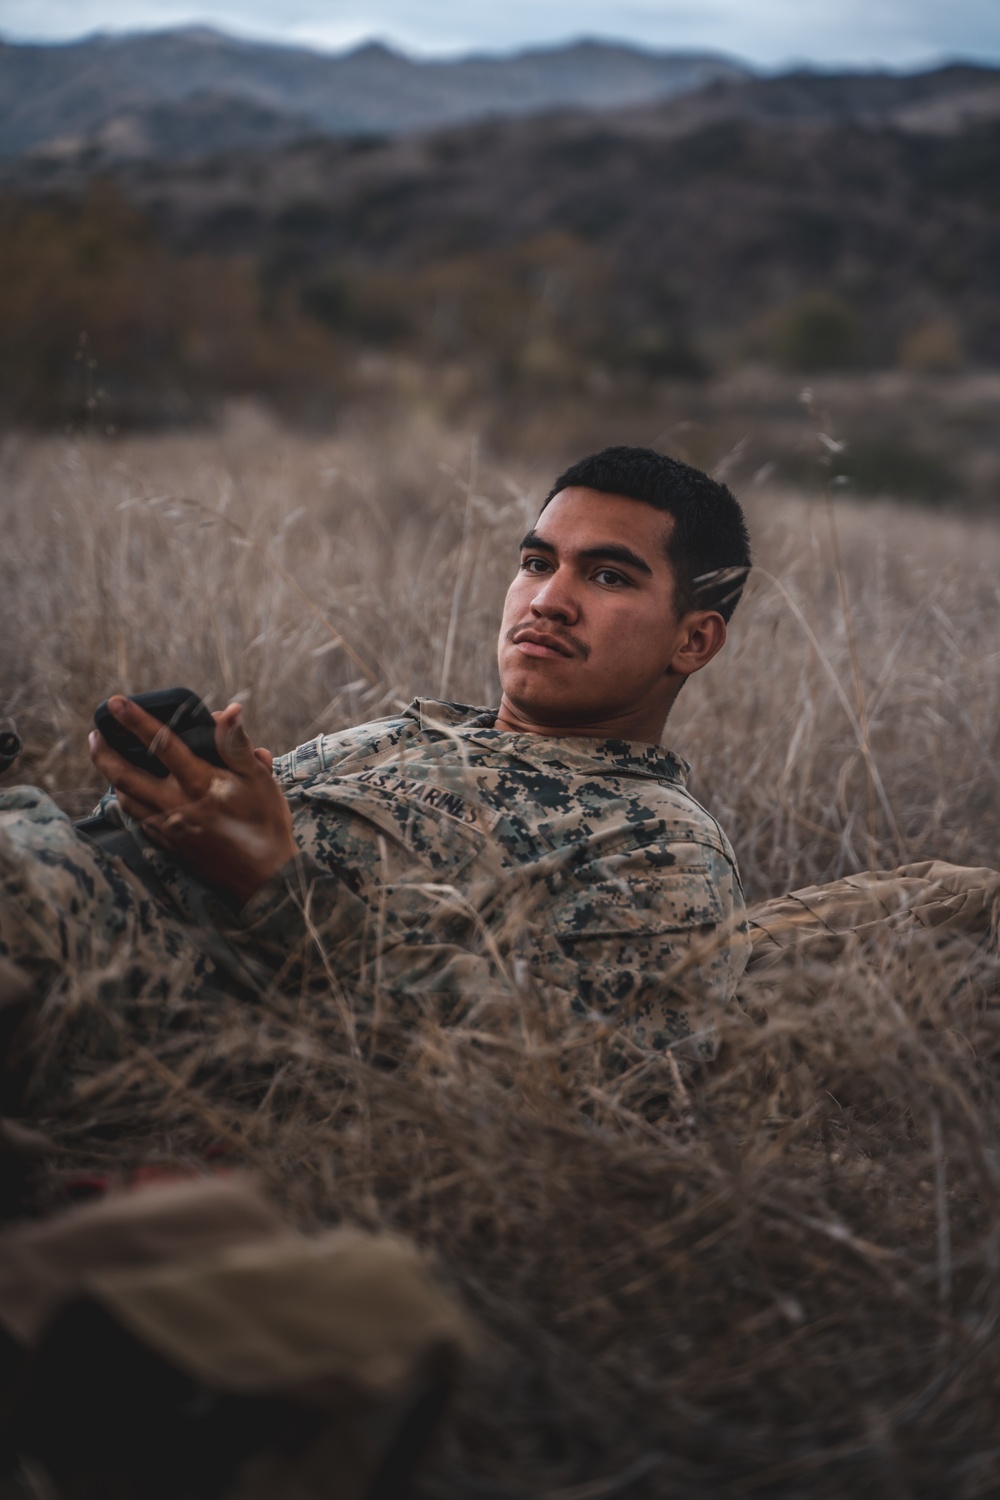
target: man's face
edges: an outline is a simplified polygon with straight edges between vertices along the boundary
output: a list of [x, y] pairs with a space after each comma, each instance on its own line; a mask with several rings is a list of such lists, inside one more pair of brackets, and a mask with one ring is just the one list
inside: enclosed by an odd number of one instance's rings
[[673, 607], [674, 577], [665, 549], [671, 518], [647, 504], [576, 486], [562, 491], [549, 503], [522, 544], [520, 566], [507, 594], [497, 651], [504, 698], [497, 727], [550, 728], [553, 732], [604, 735], [655, 741], [685, 672], [673, 668], [685, 634], [685, 621], [677, 621]]

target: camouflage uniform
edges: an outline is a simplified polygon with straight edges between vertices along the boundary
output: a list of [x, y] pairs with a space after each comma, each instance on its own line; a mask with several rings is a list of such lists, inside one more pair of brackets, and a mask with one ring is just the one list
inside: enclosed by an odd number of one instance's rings
[[275, 761], [275, 774], [288, 797], [301, 854], [237, 913], [151, 845], [143, 849], [150, 876], [143, 881], [81, 840], [45, 795], [26, 787], [0, 796], [0, 952], [50, 984], [69, 966], [102, 969], [111, 987], [162, 983], [165, 992], [204, 995], [237, 985], [348, 986], [353, 995], [389, 996], [403, 1012], [431, 1005], [446, 1018], [481, 995], [537, 982], [569, 993], [575, 1008], [626, 1021], [637, 1042], [663, 1048], [688, 1033], [682, 1011], [712, 1012], [731, 998], [748, 953], [743, 898], [732, 848], [717, 824], [684, 788], [686, 766], [666, 749], [623, 741], [511, 734], [494, 729], [495, 712], [419, 699], [402, 714], [307, 743]]

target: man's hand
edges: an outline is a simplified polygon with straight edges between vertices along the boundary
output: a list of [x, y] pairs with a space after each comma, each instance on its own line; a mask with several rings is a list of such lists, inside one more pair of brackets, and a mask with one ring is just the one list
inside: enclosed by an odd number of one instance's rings
[[297, 852], [289, 806], [272, 774], [272, 756], [268, 750], [254, 748], [243, 726], [240, 705], [234, 703], [215, 715], [217, 748], [228, 769], [223, 770], [198, 757], [162, 723], [122, 696], [109, 698], [110, 712], [157, 756], [171, 774], [160, 780], [132, 766], [112, 749], [96, 730], [89, 737], [90, 752], [94, 763], [115, 788], [122, 810], [138, 822], [151, 841], [179, 857], [201, 880], [229, 892], [242, 905]]

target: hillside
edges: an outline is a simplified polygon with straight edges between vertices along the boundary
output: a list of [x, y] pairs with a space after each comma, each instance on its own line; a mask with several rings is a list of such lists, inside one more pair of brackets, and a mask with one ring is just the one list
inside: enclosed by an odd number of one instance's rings
[[[0, 414], [7, 423], [145, 425], [206, 419], [230, 396], [262, 397], [299, 423], [325, 425], [373, 402], [427, 403], [442, 421], [476, 422], [487, 440], [530, 442], [529, 431], [660, 433], [674, 422], [724, 424], [736, 444], [752, 431], [747, 470], [775, 460], [795, 483], [816, 466], [803, 460], [795, 397], [804, 380], [841, 380], [838, 409], [852, 440], [852, 481], [862, 489], [931, 499], [969, 495], [990, 503], [1000, 474], [1000, 436], [985, 393], [1000, 362], [1000, 72], [956, 66], [910, 77], [797, 74], [709, 88], [690, 96], [615, 112], [563, 111], [394, 137], [296, 140], [276, 149], [234, 149], [194, 159], [114, 160], [98, 153], [13, 159], [0, 170], [0, 356], [9, 375]], [[902, 382], [888, 406], [871, 383], [891, 374]], [[967, 380], [968, 402], [925, 383]]]
[[570, 104], [605, 109], [651, 101], [702, 87], [711, 81], [746, 78], [749, 70], [727, 58], [698, 54], [662, 54], [591, 41], [504, 56], [420, 61], [378, 44], [368, 44], [342, 55], [243, 41], [202, 26], [145, 34], [99, 35], [66, 45], [8, 45], [0, 47], [0, 139], [4, 156], [40, 150], [62, 154], [92, 147], [114, 156], [196, 154], [242, 146], [275, 145], [302, 135], [383, 134], [430, 128], [489, 115], [521, 115]]
[[[488, 271], [496, 290], [548, 260], [562, 269], [543, 297], [548, 322], [566, 317], [604, 349], [640, 331], [699, 343], [705, 355], [728, 358], [764, 314], [820, 290], [839, 299], [857, 324], [842, 329], [843, 354], [867, 363], [891, 361], [906, 332], [932, 318], [949, 317], [973, 359], [1000, 361], [1000, 174], [1000, 71], [955, 67], [909, 78], [797, 75], [705, 90], [693, 97], [612, 113], [562, 112], [524, 120], [499, 120], [384, 141], [307, 140], [273, 150], [230, 151], [199, 160], [110, 163], [98, 157], [11, 163], [0, 181], [19, 196], [77, 201], [101, 167], [162, 242], [179, 253], [252, 256], [270, 295], [288, 285], [320, 321], [349, 334], [366, 298], [358, 278], [408, 276], [406, 284], [380, 284], [377, 297], [390, 311], [367, 335], [384, 344], [388, 322], [417, 330], [432, 280], [450, 267], [451, 325], [465, 321], [463, 284]], [[250, 107], [230, 129], [252, 129]], [[585, 280], [591, 288], [584, 308], [574, 298]]]

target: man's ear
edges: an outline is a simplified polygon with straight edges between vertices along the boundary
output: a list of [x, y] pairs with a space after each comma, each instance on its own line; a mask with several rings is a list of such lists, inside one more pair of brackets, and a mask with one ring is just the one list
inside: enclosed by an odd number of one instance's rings
[[726, 622], [717, 611], [690, 611], [680, 622], [680, 635], [667, 670], [685, 678], [704, 667], [724, 646], [727, 636]]

